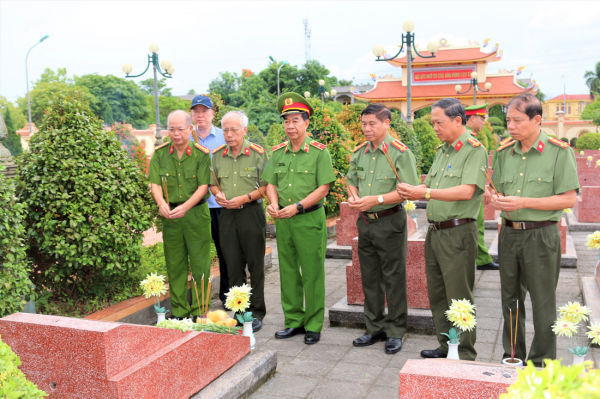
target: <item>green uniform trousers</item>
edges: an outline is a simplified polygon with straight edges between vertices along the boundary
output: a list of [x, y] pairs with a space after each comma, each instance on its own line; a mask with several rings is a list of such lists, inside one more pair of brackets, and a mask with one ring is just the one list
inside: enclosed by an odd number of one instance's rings
[[[166, 262], [172, 311], [172, 316], [187, 317], [191, 315], [199, 315], [199, 308], [194, 290], [192, 288], [192, 304], [191, 309], [187, 300], [188, 286], [188, 276], [190, 268], [194, 278], [198, 285], [198, 292], [201, 296], [201, 289], [200, 284], [203, 273], [205, 277], [205, 295], [208, 289], [208, 278], [210, 274], [211, 260], [210, 254], [211, 236], [210, 228], [211, 222], [208, 204], [204, 203], [189, 210], [183, 218], [169, 220], [162, 217], [164, 251]], [[209, 296], [209, 308], [210, 306], [210, 294]]]
[[326, 221], [324, 208], [322, 207], [317, 210], [306, 214], [299, 214], [289, 219], [276, 219], [276, 234], [280, 273], [281, 293], [281, 299], [286, 328], [296, 328], [304, 326], [306, 330], [314, 332], [321, 332], [323, 324], [325, 307], [325, 278], [324, 263], [326, 251], [327, 239]]
[[[399, 212], [377, 219], [366, 218], [367, 224], [361, 215], [357, 220], [357, 225], [359, 237], [358, 246], [363, 292], [365, 296], [364, 311], [367, 334], [377, 334], [384, 331], [388, 337], [403, 338], [407, 328], [408, 308], [407, 299], [406, 264], [407, 244], [406, 223], [406, 211], [402, 208]], [[388, 314], [385, 314], [385, 302], [387, 296]]]
[[262, 320], [266, 313], [266, 309], [264, 297], [264, 264], [266, 237], [266, 218], [262, 204], [254, 204], [248, 207], [240, 209], [222, 209], [219, 221], [219, 227], [221, 248], [227, 265], [230, 286], [240, 286], [247, 283], [246, 264], [250, 273], [251, 284], [250, 310], [255, 318]]
[[490, 263], [493, 261], [485, 244], [485, 233], [484, 210], [484, 205], [482, 201], [479, 214], [477, 219], [477, 223], [479, 232], [478, 241], [478, 249], [476, 261], [476, 265], [479, 266], [485, 265]]
[[[476, 221], [458, 226], [434, 231], [430, 226], [426, 237], [425, 248], [426, 270], [429, 298], [437, 337], [440, 344], [439, 348], [444, 354], [448, 352], [448, 338], [440, 333], [447, 333], [454, 325], [447, 319], [445, 313], [449, 308], [453, 299], [458, 300], [467, 299], [474, 305], [474, 298], [473, 294], [475, 275], [475, 260], [477, 253], [477, 239], [478, 231]], [[460, 337], [459, 353], [461, 360], [475, 360], [477, 353], [474, 347], [476, 339], [476, 329], [463, 332]]]
[[504, 354], [505, 358], [510, 356], [510, 340], [511, 334], [509, 306], [512, 311], [512, 325], [514, 331], [516, 324], [516, 301], [519, 301], [519, 313], [518, 328], [516, 340], [516, 357], [524, 360], [527, 353], [526, 346], [526, 313], [524, 303], [526, 292], [529, 291], [532, 304], [533, 316], [533, 323], [535, 332], [528, 358], [538, 367], [544, 367], [543, 359], [556, 359], [557, 343], [556, 336], [551, 329], [557, 317], [556, 308], [556, 289], [560, 272], [561, 256], [560, 234], [558, 224], [544, 227], [524, 230], [518, 230], [502, 225], [499, 240], [499, 256], [502, 300], [504, 319], [503, 340]]

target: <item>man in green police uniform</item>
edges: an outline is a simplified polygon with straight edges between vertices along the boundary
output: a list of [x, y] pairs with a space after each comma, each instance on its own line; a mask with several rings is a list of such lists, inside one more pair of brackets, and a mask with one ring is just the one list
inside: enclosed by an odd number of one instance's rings
[[[478, 252], [476, 262], [478, 270], [499, 270], [499, 265], [492, 260], [484, 240], [485, 236], [484, 205], [488, 205], [491, 200], [491, 192], [487, 188], [483, 195], [483, 201], [480, 207], [480, 211], [477, 219], [477, 223], [479, 232], [478, 247]], [[465, 113], [467, 120], [466, 128], [475, 138], [484, 126], [487, 113], [488, 103], [481, 105], [473, 105], [465, 108]]]
[[[452, 299], [458, 300], [467, 299], [474, 305], [473, 293], [475, 274], [474, 266], [477, 252], [478, 231], [476, 221], [485, 187], [485, 176], [481, 169], [487, 163], [487, 154], [484, 147], [465, 130], [466, 118], [464, 108], [457, 99], [445, 98], [433, 104], [431, 122], [438, 138], [444, 143], [438, 149], [432, 166], [424, 184], [416, 187], [404, 183], [398, 185], [398, 194], [412, 200], [421, 199], [429, 199], [426, 211], [430, 225], [426, 236], [425, 249], [427, 282], [431, 308], [439, 345], [438, 349], [421, 351], [421, 356], [427, 358], [442, 358], [447, 356], [448, 348], [447, 339], [440, 333], [447, 333], [454, 326], [446, 319], [445, 312], [450, 306]], [[477, 353], [475, 349], [476, 333], [474, 329], [460, 335], [459, 356], [464, 360], [475, 360]]]
[[262, 203], [262, 196], [257, 187], [258, 185], [265, 194], [267, 182], [260, 178], [269, 159], [263, 148], [245, 139], [248, 122], [247, 116], [241, 111], [229, 111], [222, 119], [223, 134], [227, 144], [220, 146], [213, 150], [212, 166], [215, 175], [211, 177], [211, 190], [218, 204], [223, 207], [219, 220], [220, 243], [227, 263], [230, 286], [240, 286], [247, 282], [246, 273], [246, 264], [250, 273], [252, 293], [249, 309], [254, 317], [253, 328], [255, 332], [261, 329], [266, 310], [264, 298], [264, 251], [266, 239], [266, 221]]
[[[396, 191], [397, 173], [401, 181], [413, 185], [418, 185], [416, 161], [410, 149], [398, 140], [392, 138], [388, 131], [392, 113], [384, 105], [375, 103], [367, 106], [361, 114], [363, 132], [367, 141], [356, 147], [351, 159], [347, 179], [349, 192], [348, 205], [363, 213], [356, 219], [359, 237], [358, 248], [363, 288], [365, 296], [364, 312], [366, 324], [366, 334], [352, 341], [354, 346], [368, 346], [385, 339], [385, 353], [393, 354], [401, 350], [403, 337], [407, 329], [408, 309], [406, 287], [407, 226], [405, 209], [401, 204], [402, 200]], [[385, 300], [387, 296], [388, 314], [385, 314]]]
[[305, 333], [304, 343], [313, 345], [319, 341], [324, 319], [325, 303], [325, 282], [324, 263], [327, 239], [325, 211], [322, 206], [330, 184], [336, 180], [330, 155], [325, 145], [311, 139], [307, 134], [309, 118], [313, 111], [309, 103], [299, 94], [290, 92], [280, 96], [278, 100], [278, 108], [284, 120], [284, 129], [289, 140], [274, 147], [270, 161], [262, 176], [269, 184], [267, 190], [270, 204], [266, 210], [276, 221], [281, 287], [281, 298], [285, 319], [285, 329], [276, 333], [275, 338], [282, 339]]
[[[499, 238], [499, 254], [502, 300], [504, 311], [504, 328], [503, 335], [504, 357], [510, 357], [511, 323], [518, 326], [516, 341], [516, 358], [525, 359], [526, 353], [525, 296], [528, 289], [532, 301], [533, 313], [534, 337], [528, 357], [537, 367], [543, 367], [543, 359], [556, 359], [556, 336], [551, 329], [556, 317], [556, 292], [561, 262], [561, 248], [558, 224], [564, 209], [573, 207], [577, 200], [578, 181], [575, 156], [568, 143], [547, 136], [540, 128], [542, 117], [542, 107], [539, 99], [530, 94], [522, 94], [509, 101], [506, 119], [509, 132], [513, 139], [499, 148], [495, 171], [492, 178], [500, 196], [492, 196], [492, 205], [501, 211], [503, 221]], [[516, 318], [516, 302], [519, 306], [519, 319], [511, 321], [508, 309], [512, 307], [512, 315]]]
[[[170, 142], [157, 146], [150, 162], [149, 179], [153, 196], [159, 208], [159, 212], [162, 217], [164, 250], [166, 262], [173, 319], [178, 319], [200, 315], [196, 296], [192, 295], [192, 307], [187, 303], [188, 284], [188, 274], [190, 269], [195, 280], [199, 283], [203, 274], [208, 288], [208, 277], [210, 273], [210, 217], [207, 204], [208, 188], [210, 181], [210, 159], [209, 150], [198, 144], [191, 144], [189, 138], [193, 128], [191, 116], [185, 111], [178, 110], [170, 113], [167, 119]], [[166, 180], [167, 192], [163, 192], [163, 180]]]

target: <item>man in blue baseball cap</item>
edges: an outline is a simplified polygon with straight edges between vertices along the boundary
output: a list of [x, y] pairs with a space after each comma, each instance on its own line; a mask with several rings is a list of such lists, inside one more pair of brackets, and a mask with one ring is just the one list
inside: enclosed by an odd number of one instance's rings
[[[214, 116], [213, 104], [209, 96], [199, 95], [192, 100], [190, 107], [193, 121], [195, 125], [195, 133], [199, 144], [209, 149], [212, 157], [212, 151], [216, 148], [226, 144], [222, 130], [214, 126], [212, 123]], [[228, 310], [225, 306], [226, 294], [229, 290], [229, 282], [227, 266], [221, 249], [219, 229], [219, 219], [222, 209], [217, 203], [213, 194], [211, 193], [208, 203], [211, 219], [211, 231], [213, 240], [216, 248], [219, 261], [220, 275], [219, 297], [223, 303], [223, 307]], [[189, 141], [195, 141], [193, 133]]]

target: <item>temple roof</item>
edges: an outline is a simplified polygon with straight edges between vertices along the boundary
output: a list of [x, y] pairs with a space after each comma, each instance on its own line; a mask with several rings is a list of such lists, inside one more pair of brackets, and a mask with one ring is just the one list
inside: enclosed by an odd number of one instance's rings
[[[591, 100], [589, 94], [577, 94], [575, 95], [566, 95], [566, 100], [586, 100], [590, 102], [594, 100]], [[552, 98], [546, 101], [546, 102], [550, 101], [554, 101], [559, 100], [557, 101], [562, 101], [565, 99], [565, 95], [559, 95], [557, 96]]]
[[[482, 51], [482, 47], [476, 46], [471, 46], [469, 47], [458, 47], [440, 48], [436, 53], [434, 58], [430, 58], [424, 59], [415, 54], [412, 66], [436, 65], [451, 64], [462, 64], [487, 61], [488, 62], [500, 61], [502, 55], [498, 55], [498, 49], [496, 45], [491, 53], [486, 53]], [[406, 54], [403, 57], [388, 61], [392, 65], [397, 67], [406, 66]], [[431, 55], [431, 53], [425, 50], [419, 50], [419, 53], [425, 56]]]
[[[512, 74], [500, 74], [496, 75], [487, 75], [486, 83], [490, 82], [492, 86], [489, 92], [477, 92], [477, 99], [492, 98], [510, 98], [526, 92], [537, 93], [537, 87], [535, 85], [530, 88], [526, 88], [519, 85], [516, 81], [516, 75]], [[407, 91], [407, 87], [402, 85], [401, 79], [392, 79], [388, 80], [378, 80], [373, 90], [362, 94], [354, 94], [354, 98], [359, 100], [373, 102], [389, 102], [406, 101]], [[472, 87], [467, 94], [457, 95], [455, 89], [455, 84], [448, 84], [444, 85], [412, 85], [412, 101], [425, 100], [435, 100], [450, 97], [460, 99], [472, 98], [473, 94]], [[461, 88], [466, 89], [469, 85], [463, 84]]]

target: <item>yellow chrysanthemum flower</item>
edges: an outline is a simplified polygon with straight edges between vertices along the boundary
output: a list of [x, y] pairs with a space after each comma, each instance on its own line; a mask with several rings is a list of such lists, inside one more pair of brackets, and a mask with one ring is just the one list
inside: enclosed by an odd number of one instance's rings
[[596, 161], [596, 165], [599, 166], [600, 166], [600, 159]]
[[557, 320], [553, 326], [553, 331], [556, 335], [561, 336], [565, 336], [571, 338], [575, 332], [577, 334], [577, 329], [576, 324], [566, 319], [562, 318]]
[[569, 208], [565, 208], [564, 211], [564, 213], [568, 213], [566, 214], [572, 213], [572, 210]]
[[468, 314], [465, 314], [459, 319], [453, 322], [455, 327], [456, 327], [464, 331], [470, 331], [476, 326], [476, 322], [475, 318], [472, 314], [466, 313]]
[[600, 231], [595, 231], [595, 232], [587, 236], [587, 240], [586, 246], [591, 249], [600, 249]]
[[236, 312], [243, 313], [249, 308], [250, 304], [251, 287], [246, 284], [244, 284], [241, 286], [232, 287], [226, 295], [226, 307]]
[[409, 200], [409, 202], [408, 200], [404, 206], [405, 210], [409, 212], [415, 210], [416, 208], [416, 206], [414, 202]]
[[561, 318], [565, 319], [577, 324], [582, 321], [587, 321], [589, 313], [591, 312], [588, 306], [583, 306], [578, 302], [569, 302], [559, 309], [560, 315]]
[[586, 334], [588, 338], [592, 339], [591, 343], [593, 344], [600, 345], [600, 323], [594, 323], [590, 326], [587, 327], [591, 330], [586, 333]]
[[167, 290], [165, 283], [165, 276], [159, 275], [152, 273], [147, 275], [145, 280], [141, 281], [140, 285], [144, 292], [144, 296], [148, 299], [152, 296], [159, 297], [162, 295], [166, 294]]
[[461, 300], [455, 300], [453, 299], [449, 309], [445, 313], [448, 320], [453, 323], [454, 326], [459, 328], [464, 331], [470, 331], [476, 326], [476, 321], [473, 313], [475, 309], [475, 305], [471, 304], [470, 301], [465, 299]]
[[592, 161], [593, 159], [593, 157], [592, 156], [588, 156], [587, 159], [588, 161]]
[[584, 151], [580, 151], [579, 153], [581, 157], [582, 156], [584, 155]]

